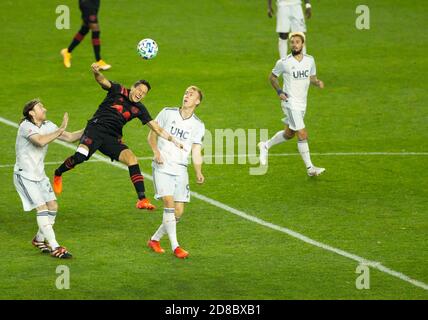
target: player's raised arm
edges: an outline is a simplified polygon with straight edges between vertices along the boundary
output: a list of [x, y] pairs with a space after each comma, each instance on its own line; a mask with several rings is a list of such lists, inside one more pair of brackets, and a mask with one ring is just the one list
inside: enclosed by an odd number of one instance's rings
[[312, 75], [314, 76], [310, 76], [310, 82], [311, 84], [316, 86], [320, 88], [321, 89], [325, 88], [324, 87], [324, 82], [319, 79], [318, 79], [316, 75]]
[[37, 146], [42, 147], [43, 147], [51, 142], [63, 134], [67, 126], [68, 122], [68, 113], [65, 113], [63, 119], [61, 126], [58, 129], [51, 133], [42, 135], [40, 134], [35, 134], [30, 136], [29, 138], [31, 142]]
[[203, 161], [202, 150], [202, 145], [200, 144], [195, 143], [193, 144], [192, 145], [192, 159], [193, 165], [196, 175], [196, 180], [198, 184], [203, 184], [205, 179], [202, 173], [202, 165]]
[[274, 88], [278, 95], [281, 100], [287, 100], [288, 98], [286, 93], [284, 93], [280, 86], [278, 78], [274, 73], [271, 73], [269, 76], [269, 80], [273, 88]]
[[72, 143], [78, 141], [81, 137], [83, 135], [84, 129], [82, 129], [77, 131], [71, 132], [64, 131], [62, 135], [58, 137], [58, 139], [66, 142], [70, 142]]
[[105, 89], [109, 89], [111, 88], [111, 84], [109, 80], [100, 72], [100, 68], [99, 64], [95, 63], [94, 62], [91, 66], [93, 74], [94, 74], [95, 80], [99, 83], [101, 87]]
[[183, 145], [178, 141], [171, 135], [161, 127], [159, 125], [155, 120], [153, 120], [147, 123], [147, 124], [150, 128], [156, 135], [174, 143], [178, 148], [183, 149]]

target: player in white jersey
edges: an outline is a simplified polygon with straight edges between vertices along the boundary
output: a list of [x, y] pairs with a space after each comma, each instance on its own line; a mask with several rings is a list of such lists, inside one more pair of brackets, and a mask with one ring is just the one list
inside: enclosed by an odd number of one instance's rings
[[[286, 57], [288, 53], [288, 37], [290, 32], [301, 32], [306, 33], [306, 26], [302, 6], [302, 0], [277, 0], [277, 21], [276, 32], [279, 34], [278, 45], [280, 57], [282, 59]], [[311, 5], [309, 0], [305, 0], [305, 12], [307, 20], [311, 17], [312, 13]], [[272, 0], [268, 0], [268, 15], [271, 19], [274, 13], [272, 6]], [[306, 53], [306, 48], [304, 45], [303, 53]]]
[[184, 145], [184, 149], [177, 149], [171, 142], [163, 139], [158, 139], [154, 133], [150, 131], [148, 141], [154, 153], [154, 158], [152, 166], [153, 170], [153, 178], [155, 190], [155, 199], [163, 199], [164, 210], [162, 223], [158, 229], [148, 242], [148, 246], [154, 251], [158, 253], [162, 253], [166, 252], [160, 247], [160, 241], [164, 234], [168, 234], [172, 249], [176, 257], [181, 258], [187, 258], [188, 252], [181, 248], [177, 240], [176, 229], [176, 224], [182, 215], [184, 210], [184, 203], [190, 202], [190, 194], [189, 181], [187, 169], [190, 152], [192, 155], [192, 160], [196, 175], [196, 182], [201, 185], [204, 181], [204, 177], [202, 173], [202, 143], [205, 130], [204, 123], [193, 113], [202, 100], [202, 93], [200, 89], [194, 86], [190, 86], [185, 92], [181, 108], [164, 108], [158, 115], [156, 119], [160, 127], [167, 131]]
[[64, 114], [63, 122], [59, 128], [53, 123], [46, 119], [46, 109], [39, 99], [33, 99], [27, 103], [24, 107], [23, 113], [24, 117], [18, 129], [16, 141], [16, 162], [14, 168], [14, 183], [17, 191], [22, 201], [24, 211], [37, 210], [37, 217], [38, 231], [31, 243], [44, 253], [50, 253], [52, 257], [63, 258], [71, 258], [71, 255], [66, 248], [59, 245], [56, 239], [53, 228], [58, 208], [55, 195], [52, 189], [50, 182], [45, 173], [44, 166], [44, 161], [47, 151], [49, 143], [57, 139], [69, 142], [73, 142], [80, 139], [83, 130], [72, 133], [65, 131], [68, 121], [68, 113]]
[[[326, 168], [319, 168], [313, 165], [311, 161], [308, 143], [308, 134], [304, 122], [304, 116], [306, 111], [307, 95], [310, 83], [320, 88], [324, 88], [324, 83], [317, 78], [315, 62], [313, 57], [302, 53], [304, 42], [304, 35], [300, 33], [294, 33], [291, 37], [292, 54], [288, 55], [285, 59], [278, 60], [270, 75], [269, 79], [273, 87], [276, 91], [281, 101], [281, 107], [286, 117], [283, 120], [285, 124], [285, 129], [278, 132], [268, 141], [259, 143], [260, 153], [260, 161], [262, 165], [266, 165], [268, 157], [268, 149], [275, 145], [290, 140], [297, 134], [298, 140], [298, 149], [305, 164], [308, 176], [317, 176], [324, 172]], [[282, 90], [280, 87], [278, 79], [282, 74], [284, 81]]]

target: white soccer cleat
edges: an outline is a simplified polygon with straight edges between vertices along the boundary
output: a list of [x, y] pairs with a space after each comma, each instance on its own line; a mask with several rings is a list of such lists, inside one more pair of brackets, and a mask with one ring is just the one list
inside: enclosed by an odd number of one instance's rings
[[320, 168], [313, 166], [309, 168], [308, 167], [307, 172], [308, 176], [318, 176], [322, 174], [326, 169], [324, 168]]
[[259, 143], [258, 146], [260, 150], [260, 155], [259, 157], [261, 165], [265, 165], [267, 164], [268, 156], [268, 149], [265, 141], [264, 143], [263, 141]]

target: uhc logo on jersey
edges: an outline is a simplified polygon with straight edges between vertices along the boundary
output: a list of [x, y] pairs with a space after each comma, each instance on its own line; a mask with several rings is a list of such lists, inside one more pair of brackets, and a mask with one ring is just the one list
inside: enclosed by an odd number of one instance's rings
[[184, 140], [187, 140], [189, 136], [190, 132], [189, 131], [185, 131], [182, 129], [176, 128], [178, 127], [171, 126], [170, 134], [174, 136], [178, 137]]
[[293, 71], [293, 78], [297, 80], [301, 80], [306, 79], [309, 77], [309, 70], [300, 70], [296, 71]]

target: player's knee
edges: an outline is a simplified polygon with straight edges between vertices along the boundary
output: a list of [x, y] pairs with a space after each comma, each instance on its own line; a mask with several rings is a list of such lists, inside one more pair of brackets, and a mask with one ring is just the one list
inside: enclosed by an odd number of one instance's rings
[[136, 165], [138, 162], [138, 160], [134, 153], [130, 150], [129, 149], [125, 149], [120, 153], [119, 160], [124, 163], [128, 166]]
[[93, 31], [100, 31], [98, 23], [90, 23], [89, 26], [89, 28]]
[[292, 130], [288, 128], [287, 127], [284, 131], [284, 135], [287, 140], [290, 139], [291, 139], [295, 136], [295, 132]]
[[182, 206], [175, 206], [175, 214], [176, 218], [180, 218], [183, 215], [184, 209]]
[[42, 204], [44, 205], [39, 206], [36, 208], [37, 212], [46, 211], [48, 211], [48, 206], [46, 204]]
[[163, 200], [164, 208], [173, 208], [175, 207], [174, 202], [174, 200], [172, 196], [165, 196], [161, 199]]
[[299, 130], [297, 134], [298, 134], [299, 141], [300, 140], [307, 140], [308, 136], [307, 131], [305, 130]]
[[283, 40], [287, 40], [288, 38], [288, 33], [279, 33], [279, 38]]

